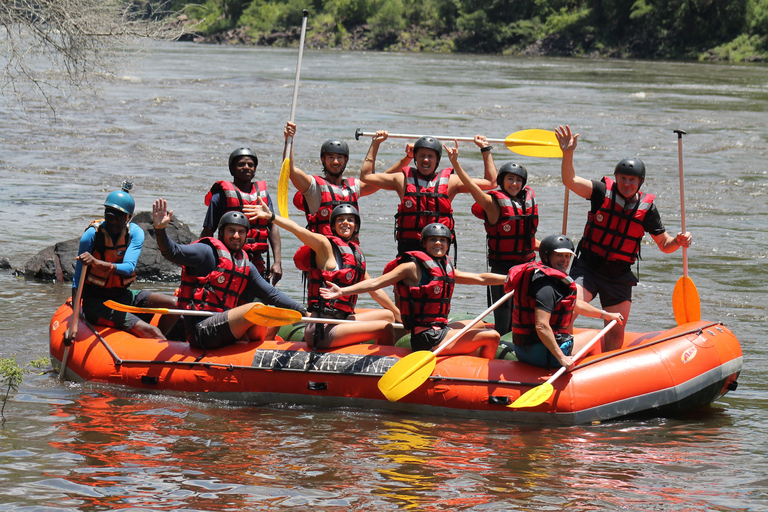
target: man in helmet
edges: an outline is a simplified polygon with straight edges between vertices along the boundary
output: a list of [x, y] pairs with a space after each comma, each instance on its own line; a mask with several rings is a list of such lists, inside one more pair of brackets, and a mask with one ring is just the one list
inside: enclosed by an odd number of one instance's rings
[[[454, 268], [447, 254], [452, 235], [448, 227], [440, 223], [432, 223], [423, 228], [420, 238], [421, 250], [406, 252], [388, 264], [381, 277], [366, 280], [351, 286], [340, 287], [332, 283], [319, 291], [326, 300], [337, 300], [343, 296], [377, 290], [393, 284], [395, 288], [395, 295], [404, 326], [411, 331], [411, 346], [413, 350], [431, 350], [466, 326], [468, 321], [448, 323], [454, 283], [478, 285], [502, 285], [506, 276], [492, 273], [475, 274], [461, 271]], [[496, 331], [482, 328], [469, 330], [445, 349], [444, 354], [470, 354], [490, 359], [495, 357], [500, 338]]]
[[209, 311], [215, 314], [209, 317], [184, 315], [187, 341], [195, 348], [210, 349], [228, 345], [246, 337], [249, 341], [259, 341], [275, 335], [277, 329], [253, 325], [244, 315], [255, 305], [251, 303], [238, 306], [242, 294], [259, 298], [263, 303], [306, 313], [306, 309], [272, 286], [260, 274], [243, 249], [251, 224], [242, 212], [232, 211], [223, 214], [219, 222], [217, 238], [207, 237], [186, 245], [177, 245], [168, 236], [165, 230], [172, 218], [173, 211], [167, 209], [167, 201], [158, 198], [153, 205], [153, 219], [158, 247], [165, 258], [182, 266], [182, 273], [178, 302], [181, 309]]
[[[375, 161], [380, 145], [389, 136], [387, 131], [377, 131], [373, 138], [362, 168], [360, 180], [364, 183], [388, 190], [396, 191], [400, 199], [400, 204], [395, 219], [395, 238], [398, 244], [398, 254], [421, 250], [420, 239], [422, 230], [426, 225], [436, 222], [444, 224], [453, 232], [452, 201], [456, 194], [469, 191], [458, 176], [453, 174], [453, 169], [449, 167], [438, 170], [443, 147], [439, 140], [430, 136], [421, 137], [413, 144], [406, 145], [406, 155], [384, 174], [375, 174]], [[492, 163], [489, 144], [481, 148], [485, 170], [484, 179], [473, 180], [481, 190], [489, 190], [495, 188], [496, 170]], [[412, 159], [415, 167], [408, 166]]]
[[567, 274], [574, 251], [573, 243], [563, 235], [553, 235], [543, 239], [539, 247], [540, 263], [534, 261], [516, 266], [510, 270], [504, 288], [506, 292], [514, 290], [513, 301], [512, 326], [514, 350], [518, 360], [536, 366], [548, 368], [562, 366], [570, 370], [574, 363], [571, 356], [587, 344], [592, 336], [588, 331], [574, 336], [570, 334], [573, 315], [579, 314], [594, 318], [601, 318], [609, 322], [615, 319], [620, 323], [624, 322], [621, 314], [599, 310], [578, 298], [575, 283]]
[[[342, 177], [349, 159], [349, 149], [346, 142], [336, 139], [329, 139], [322, 144], [320, 152], [323, 174], [310, 176], [295, 166], [292, 144], [289, 156], [291, 181], [298, 191], [293, 200], [296, 207], [305, 212], [307, 227], [310, 231], [328, 236], [333, 234], [330, 227], [330, 215], [336, 205], [348, 203], [358, 209], [358, 199], [376, 191], [378, 187], [360, 182], [354, 178]], [[295, 136], [297, 126], [289, 121], [284, 130], [286, 140]]]
[[104, 219], [92, 222], [81, 237], [73, 282], [73, 296], [85, 264], [87, 269], [82, 296], [82, 308], [86, 317], [92, 324], [109, 326], [129, 332], [140, 337], [165, 339], [163, 332], [168, 332], [178, 318], [171, 316], [162, 319], [158, 328], [132, 314], [113, 310], [103, 305], [105, 301], [112, 300], [123, 304], [142, 307], [176, 308], [176, 299], [163, 294], [128, 289], [136, 278], [135, 270], [143, 245], [145, 234], [139, 226], [130, 222], [136, 204], [129, 192], [133, 185], [125, 181], [122, 189], [110, 193], [104, 203]]
[[294, 234], [304, 245], [296, 253], [294, 261], [299, 269], [308, 273], [307, 287], [308, 307], [312, 317], [332, 319], [355, 320], [356, 324], [336, 324], [308, 323], [304, 332], [304, 339], [309, 346], [316, 349], [327, 349], [351, 345], [375, 339], [379, 345], [394, 345], [394, 330], [392, 323], [399, 316], [399, 312], [389, 297], [384, 292], [371, 292], [371, 297], [385, 309], [362, 312], [355, 312], [357, 294], [341, 299], [328, 301], [322, 298], [319, 291], [326, 283], [353, 284], [370, 277], [366, 269], [366, 262], [356, 237], [360, 229], [360, 216], [358, 210], [350, 204], [345, 203], [337, 205], [330, 214], [330, 227], [332, 234], [328, 236], [313, 232], [284, 217], [276, 217], [262, 200], [261, 205], [246, 207], [246, 214], [251, 218], [263, 219], [272, 218], [276, 225]]
[[[599, 294], [602, 307], [607, 311], [621, 313], [627, 320], [631, 306], [632, 287], [638, 283], [630, 268], [639, 256], [641, 242], [645, 232], [649, 233], [663, 253], [672, 253], [680, 247], [689, 247], [692, 239], [690, 232], [678, 233], [673, 237], [668, 234], [653, 203], [654, 195], [641, 192], [640, 188], [645, 180], [645, 166], [639, 158], [624, 158], [615, 166], [614, 179], [606, 177], [599, 181], [586, 179], [576, 175], [573, 163], [573, 154], [576, 149], [578, 134], [572, 134], [570, 126], [558, 126], [556, 133], [563, 154], [561, 168], [562, 183], [569, 189], [591, 202], [590, 212], [571, 273], [578, 287], [579, 297], [588, 302]], [[616, 326], [606, 335], [606, 345], [608, 349], [618, 348], [623, 344], [624, 326]]]
[[[538, 225], [538, 208], [533, 190], [527, 184], [528, 175], [525, 166], [510, 161], [499, 168], [496, 179], [499, 188], [485, 192], [470, 177], [458, 162], [458, 152], [456, 148], [446, 147], [449, 158], [457, 175], [476, 201], [471, 210], [474, 215], [483, 220], [486, 233], [488, 262], [491, 272], [506, 275], [512, 267], [535, 259], [535, 250], [538, 250], [538, 241], [535, 237]], [[502, 336], [510, 331], [510, 323], [512, 308], [512, 299], [494, 309], [495, 330]], [[488, 301], [489, 306], [497, 301], [505, 294], [501, 285], [489, 286]], [[485, 137], [477, 134], [474, 141], [481, 149], [490, 146]], [[492, 157], [487, 152], [490, 165], [495, 167]]]
[[[265, 181], [254, 181], [258, 160], [257, 156], [250, 148], [238, 148], [229, 155], [229, 169], [234, 181], [217, 181], [211, 188], [205, 198], [205, 203], [208, 207], [200, 237], [204, 238], [213, 236], [218, 226], [221, 216], [228, 211], [241, 211], [244, 205], [257, 204], [259, 198], [264, 198], [271, 207], [272, 201]], [[261, 274], [274, 285], [282, 278], [281, 255], [281, 243], [279, 230], [265, 221], [257, 221], [252, 223], [248, 231], [246, 244], [244, 248], [249, 257]], [[270, 267], [269, 263], [269, 247], [271, 245], [274, 261]]]

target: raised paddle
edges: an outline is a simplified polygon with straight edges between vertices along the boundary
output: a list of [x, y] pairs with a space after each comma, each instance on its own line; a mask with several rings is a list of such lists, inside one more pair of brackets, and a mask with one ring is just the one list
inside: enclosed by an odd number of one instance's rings
[[568, 218], [569, 196], [569, 189], [565, 186], [564, 201], [563, 215], [562, 230], [562, 234], [567, 237], [567, 224]]
[[[359, 321], [351, 320], [304, 317], [297, 311], [256, 303], [244, 317], [253, 323], [268, 326], [281, 326], [299, 322], [310, 323], [339, 324], [359, 323]], [[158, 308], [149, 308], [126, 305], [110, 300], [103, 304], [112, 309], [137, 314], [173, 314], [193, 316], [213, 316], [214, 312], [206, 311]], [[393, 323], [394, 328], [402, 328], [403, 324]]]
[[[284, 160], [282, 165], [278, 183], [278, 208], [280, 216], [288, 219], [288, 201], [290, 174], [290, 162], [289, 155], [293, 137], [289, 137], [285, 143], [283, 156]], [[294, 84], [293, 93], [290, 116], [290, 122], [294, 123], [300, 75], [308, 14], [308, 10], [304, 9], [302, 23], [299, 47], [298, 60]]]
[[[543, 384], [528, 391], [521, 396], [507, 407], [512, 408], [519, 408], [534, 407], [548, 400], [554, 391], [552, 383], [566, 371], [566, 367], [561, 367], [558, 371]], [[617, 321], [613, 320], [607, 325], [577, 353], [573, 358], [574, 362], [579, 359], [603, 336], [612, 328], [616, 325]]]
[[[562, 151], [556, 138], [555, 132], [538, 129], [529, 129], [516, 132], [503, 139], [485, 139], [490, 143], [504, 143], [509, 150], [525, 156], [558, 158], [562, 157]], [[441, 141], [457, 141], [470, 142], [474, 141], [474, 137], [432, 136]], [[418, 139], [423, 135], [411, 134], [394, 134], [390, 133], [387, 138], [412, 139]], [[376, 132], [367, 132], [357, 129], [354, 136], [358, 141], [360, 137], [373, 137]]]
[[458, 339], [480, 321], [511, 297], [514, 291], [506, 294], [453, 336], [439, 345], [434, 351], [420, 351], [414, 352], [401, 359], [384, 374], [378, 383], [379, 389], [389, 401], [397, 401], [409, 394], [426, 381], [432, 373], [436, 364], [436, 356], [451, 344], [454, 340]]
[[88, 270], [88, 265], [82, 265], [81, 269], [81, 273], [73, 302], [73, 315], [68, 330], [65, 335], [64, 340], [65, 348], [59, 371], [59, 380], [63, 380], [70, 349], [77, 331], [80, 313], [82, 292], [86, 275]]
[[[683, 258], [683, 276], [681, 276], [674, 287], [672, 300], [674, 316], [678, 325], [701, 320], [701, 313], [700, 298], [696, 287], [692, 279], [688, 277], [687, 254], [687, 248], [682, 246]], [[684, 197], [683, 163], [682, 142], [682, 135], [686, 133], [684, 130], [674, 130], [678, 137], [679, 175], [680, 185], [681, 213], [681, 219], [682, 233], [686, 232]]]

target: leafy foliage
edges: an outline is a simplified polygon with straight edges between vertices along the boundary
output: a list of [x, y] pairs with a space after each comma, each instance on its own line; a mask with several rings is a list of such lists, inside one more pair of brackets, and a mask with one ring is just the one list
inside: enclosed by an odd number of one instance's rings
[[32, 368], [42, 368], [50, 366], [50, 360], [46, 357], [40, 357], [30, 362], [24, 367], [19, 366], [14, 357], [10, 358], [0, 358], [0, 382], [6, 391], [2, 398], [3, 404], [0, 410], [0, 415], [5, 422], [4, 409], [11, 392], [17, 391], [23, 380], [23, 374], [33, 371]]

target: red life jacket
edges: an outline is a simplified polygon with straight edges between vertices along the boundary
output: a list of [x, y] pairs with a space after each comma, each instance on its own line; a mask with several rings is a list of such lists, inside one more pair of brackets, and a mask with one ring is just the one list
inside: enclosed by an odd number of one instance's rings
[[356, 179], [352, 178], [343, 178], [340, 187], [329, 182], [325, 178], [318, 176], [313, 176], [321, 192], [321, 197], [320, 206], [315, 214], [308, 213], [309, 209], [308, 205], [302, 194], [298, 192], [294, 195], [293, 203], [299, 210], [304, 211], [307, 221], [307, 229], [313, 232], [325, 235], [329, 237], [334, 236], [330, 226], [330, 216], [334, 208], [340, 204], [348, 203], [355, 207], [359, 212], [358, 203], [359, 196], [355, 190]]
[[[111, 263], [123, 263], [124, 256], [131, 239], [128, 225], [122, 229], [116, 240], [105, 230], [103, 219], [91, 222], [86, 230], [93, 226], [96, 231], [91, 252], [94, 258]], [[110, 274], [108, 270], [100, 270], [95, 266], [91, 266], [86, 275], [85, 281], [89, 284], [103, 288], [126, 288], [137, 279], [134, 271], [129, 277], [115, 273]]]
[[606, 194], [602, 204], [596, 212], [590, 212], [583, 236], [579, 244], [579, 251], [588, 251], [609, 261], [623, 261], [631, 264], [635, 262], [640, 250], [640, 243], [645, 233], [642, 222], [645, 216], [652, 206], [655, 195], [640, 192], [641, 196], [637, 202], [629, 203], [619, 194], [614, 181], [610, 177], [605, 177]]
[[487, 193], [495, 197], [500, 207], [500, 214], [496, 224], [490, 224], [484, 210], [476, 202], [472, 207], [472, 213], [477, 217], [485, 221], [484, 226], [487, 234], [488, 254], [489, 263], [499, 262], [522, 263], [535, 259], [534, 246], [538, 223], [538, 208], [533, 190], [527, 186], [523, 189], [525, 193], [522, 204], [514, 200], [502, 190], [492, 190]]
[[536, 272], [541, 272], [554, 279], [562, 281], [570, 288], [571, 294], [561, 300], [556, 306], [550, 317], [550, 325], [554, 333], [568, 334], [574, 310], [577, 290], [576, 285], [571, 278], [561, 271], [538, 262], [531, 262], [511, 267], [504, 288], [506, 293], [514, 289], [512, 320], [512, 330], [514, 334], [529, 335], [535, 331], [535, 298], [530, 295], [530, 287], [533, 276]]
[[434, 326], [447, 327], [450, 310], [450, 303], [454, 287], [454, 269], [450, 258], [446, 255], [438, 261], [422, 251], [414, 251], [405, 253], [389, 263], [384, 270], [385, 274], [403, 262], [412, 260], [421, 265], [422, 271], [432, 278], [425, 284], [414, 286], [408, 286], [402, 281], [395, 283], [395, 297], [405, 328], [412, 331], [417, 327], [430, 327]]
[[[321, 297], [319, 291], [321, 287], [326, 287], [326, 281], [342, 287], [353, 285], [363, 280], [366, 272], [366, 265], [365, 258], [357, 243], [351, 241], [347, 242], [337, 236], [329, 236], [337, 261], [338, 269], [333, 271], [320, 270], [315, 263], [314, 253], [310, 251], [307, 291], [308, 299], [308, 312], [319, 311], [321, 316], [339, 318], [345, 318], [353, 313], [357, 300], [357, 295], [350, 295], [327, 301]], [[306, 254], [306, 250], [301, 247], [294, 258], [295, 262], [300, 252]], [[302, 267], [306, 268], [303, 263]]]
[[426, 179], [414, 168], [405, 166], [402, 170], [405, 175], [406, 185], [403, 199], [395, 216], [395, 240], [409, 239], [420, 240], [422, 229], [429, 224], [437, 222], [444, 224], [453, 232], [454, 226], [451, 201], [448, 195], [448, 189], [449, 179], [453, 170], [452, 168], [446, 168], [432, 175], [431, 179]]
[[[267, 186], [265, 181], [257, 181], [252, 184], [251, 193], [243, 193], [233, 182], [225, 181], [217, 181], [205, 196], [205, 206], [209, 205], [213, 194], [221, 192], [226, 201], [226, 207], [225, 212], [234, 211], [242, 211], [243, 205], [259, 204], [259, 198], [263, 198], [265, 202], [268, 202]], [[243, 248], [247, 253], [256, 255], [268, 251], [269, 222], [264, 219], [250, 220], [250, 228], [246, 236], [246, 243]]]
[[218, 260], [216, 269], [206, 276], [199, 276], [190, 274], [185, 266], [182, 267], [181, 283], [178, 294], [178, 306], [183, 309], [219, 312], [231, 309], [238, 305], [238, 301], [248, 282], [250, 267], [250, 262], [245, 251], [241, 250], [234, 254], [229, 251], [222, 241], [216, 238], [203, 238], [193, 243], [203, 243], [212, 247], [216, 252]]

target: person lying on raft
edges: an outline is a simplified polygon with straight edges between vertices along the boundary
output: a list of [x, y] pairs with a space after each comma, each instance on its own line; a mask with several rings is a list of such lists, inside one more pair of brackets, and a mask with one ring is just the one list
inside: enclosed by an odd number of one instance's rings
[[574, 251], [573, 243], [563, 235], [553, 235], [542, 239], [539, 249], [541, 263], [531, 262], [513, 267], [510, 271], [504, 288], [507, 292], [514, 289], [512, 323], [514, 350], [518, 360], [535, 366], [547, 368], [563, 366], [569, 371], [574, 365], [571, 355], [576, 353], [590, 341], [592, 333], [586, 332], [573, 335], [569, 334], [571, 321], [574, 313], [594, 318], [601, 318], [608, 322], [615, 320], [622, 326], [625, 321], [621, 313], [601, 311], [577, 297], [576, 285], [567, 274]]
[[250, 219], [269, 219], [273, 224], [294, 234], [305, 245], [298, 250], [294, 259], [299, 269], [308, 272], [308, 309], [313, 317], [355, 320], [355, 324], [337, 324], [309, 323], [305, 329], [304, 338], [308, 346], [318, 349], [328, 349], [360, 343], [375, 338], [380, 345], [394, 345], [394, 329], [392, 324], [399, 315], [399, 311], [389, 297], [383, 292], [371, 290], [371, 296], [385, 309], [355, 313], [357, 293], [344, 299], [338, 298], [332, 300], [321, 297], [319, 288], [327, 283], [354, 284], [370, 278], [366, 270], [365, 258], [356, 239], [360, 229], [360, 215], [355, 207], [348, 203], [337, 205], [330, 214], [331, 236], [326, 236], [302, 227], [292, 220], [276, 216], [262, 199], [260, 205], [245, 206], [244, 210]]
[[[456, 174], [476, 201], [471, 210], [476, 217], [484, 220], [484, 227], [487, 234], [487, 255], [491, 273], [506, 274], [513, 266], [535, 260], [535, 255], [539, 242], [535, 237], [538, 225], [538, 208], [533, 190], [527, 185], [527, 170], [522, 165], [512, 162], [507, 162], [499, 168], [496, 179], [499, 188], [485, 192], [481, 189], [462, 167], [458, 161], [457, 143], [455, 148], [445, 147]], [[512, 298], [494, 310], [494, 328], [502, 336], [510, 331], [510, 322], [512, 307]], [[504, 295], [503, 286], [489, 286], [488, 305], [493, 304]], [[474, 141], [482, 149], [490, 146], [485, 137], [477, 134]], [[489, 165], [495, 166], [492, 158], [488, 152]]]
[[[400, 310], [404, 326], [411, 332], [411, 346], [414, 351], [432, 349], [466, 325], [468, 321], [448, 323], [450, 304], [455, 283], [487, 286], [503, 284], [506, 276], [490, 273], [476, 274], [460, 271], [454, 268], [447, 253], [451, 240], [451, 233], [448, 227], [439, 223], [433, 223], [426, 226], [420, 234], [423, 251], [409, 251], [386, 265], [384, 275], [342, 288], [331, 282], [328, 288], [320, 288], [320, 294], [327, 300], [333, 300], [343, 296], [375, 290], [394, 284], [397, 304]], [[500, 338], [496, 331], [485, 329], [471, 329], [444, 350], [444, 354], [471, 354], [490, 359], [495, 357]]]
[[153, 221], [158, 247], [165, 258], [182, 266], [181, 283], [179, 289], [178, 305], [183, 309], [209, 311], [217, 314], [208, 317], [184, 315], [187, 342], [195, 348], [210, 349], [232, 344], [245, 337], [250, 341], [260, 341], [274, 336], [278, 328], [255, 325], [246, 318], [246, 314], [255, 304], [251, 303], [238, 306], [241, 295], [247, 293], [260, 299], [263, 303], [306, 313], [305, 308], [269, 284], [260, 274], [243, 249], [251, 224], [242, 212], [232, 211], [222, 214], [218, 228], [218, 238], [208, 237], [186, 245], [178, 245], [169, 238], [165, 229], [172, 219], [173, 210], [167, 210], [167, 201], [158, 198], [153, 205]]

